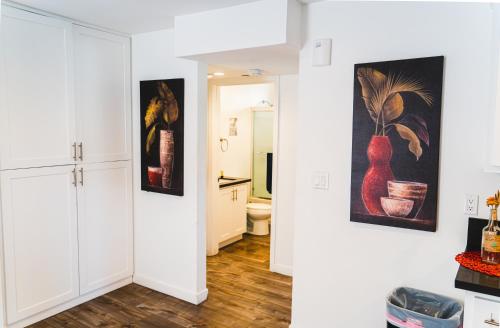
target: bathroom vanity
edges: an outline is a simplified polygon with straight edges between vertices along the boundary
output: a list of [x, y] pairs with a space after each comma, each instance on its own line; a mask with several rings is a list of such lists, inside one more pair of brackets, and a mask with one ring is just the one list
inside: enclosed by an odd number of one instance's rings
[[241, 239], [247, 228], [247, 222], [246, 205], [248, 201], [249, 185], [251, 179], [230, 177], [221, 177], [219, 180], [219, 191], [216, 197], [216, 214], [215, 216], [217, 240], [219, 247], [223, 247]]
[[[491, 328], [500, 326], [500, 278], [488, 275], [468, 269], [464, 267], [460, 266], [455, 279], [455, 287], [466, 291], [465, 298], [464, 328]], [[466, 251], [472, 251], [479, 250], [481, 246], [481, 234], [482, 228], [487, 224], [487, 220], [471, 218], [469, 220], [467, 248], [466, 246]]]

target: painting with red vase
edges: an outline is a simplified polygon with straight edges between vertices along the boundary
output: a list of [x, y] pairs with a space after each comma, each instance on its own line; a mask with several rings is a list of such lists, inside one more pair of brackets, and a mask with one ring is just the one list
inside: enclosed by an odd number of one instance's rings
[[183, 159], [184, 117], [184, 79], [168, 79], [162, 80], [140, 81], [141, 118], [141, 190], [183, 196]]
[[351, 194], [351, 221], [427, 231], [436, 231], [437, 223], [439, 160], [440, 148], [441, 107], [444, 56], [359, 64], [354, 66], [354, 89]]

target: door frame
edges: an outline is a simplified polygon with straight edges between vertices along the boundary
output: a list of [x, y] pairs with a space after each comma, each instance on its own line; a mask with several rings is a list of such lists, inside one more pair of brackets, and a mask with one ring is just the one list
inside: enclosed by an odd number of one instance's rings
[[208, 81], [208, 114], [207, 121], [208, 129], [207, 133], [208, 137], [207, 166], [207, 190], [206, 237], [206, 256], [212, 256], [218, 254], [218, 244], [214, 240], [215, 234], [213, 230], [215, 193], [219, 190], [217, 182], [218, 172], [214, 172], [217, 165], [217, 160], [213, 154], [217, 151], [219, 144], [216, 139], [219, 136], [215, 132], [218, 127], [218, 119], [213, 110], [219, 103], [219, 91], [221, 86], [258, 84], [269, 83], [274, 84], [274, 93], [273, 110], [274, 114], [273, 131], [273, 146], [272, 201], [272, 214], [270, 238], [270, 271], [288, 275], [292, 275], [286, 270], [281, 270], [281, 267], [275, 263], [276, 242], [277, 242], [276, 234], [277, 220], [280, 220], [277, 211], [279, 168], [278, 164], [279, 160], [279, 133], [280, 111], [280, 80], [279, 76], [264, 76], [260, 77], [241, 77], [218, 79], [213, 79]]

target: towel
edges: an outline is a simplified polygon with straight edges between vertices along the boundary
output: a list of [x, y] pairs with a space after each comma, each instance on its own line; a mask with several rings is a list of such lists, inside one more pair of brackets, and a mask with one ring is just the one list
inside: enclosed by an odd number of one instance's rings
[[273, 157], [273, 153], [267, 153], [267, 162], [266, 181], [266, 188], [269, 193], [272, 194], [272, 177]]

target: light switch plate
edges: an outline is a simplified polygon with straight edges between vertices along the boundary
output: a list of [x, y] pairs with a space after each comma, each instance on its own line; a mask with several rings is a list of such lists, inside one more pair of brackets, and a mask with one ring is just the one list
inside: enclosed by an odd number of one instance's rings
[[315, 189], [329, 190], [329, 176], [328, 172], [322, 172], [318, 171], [313, 173], [312, 180], [312, 187]]

